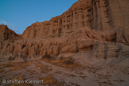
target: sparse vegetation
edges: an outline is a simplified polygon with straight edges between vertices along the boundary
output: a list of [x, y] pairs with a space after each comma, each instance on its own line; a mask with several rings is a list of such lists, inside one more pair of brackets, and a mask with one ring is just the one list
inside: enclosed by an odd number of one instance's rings
[[74, 63], [74, 59], [72, 58], [68, 58], [64, 60], [63, 63], [66, 64], [73, 64]]
[[9, 56], [8, 60], [10, 61], [15, 59], [15, 56]]

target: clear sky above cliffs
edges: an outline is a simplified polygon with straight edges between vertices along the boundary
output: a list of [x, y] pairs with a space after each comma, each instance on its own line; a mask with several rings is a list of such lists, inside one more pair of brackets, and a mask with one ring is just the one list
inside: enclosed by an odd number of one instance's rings
[[8, 26], [8, 27], [16, 32], [16, 33], [20, 34], [24, 33], [22, 32], [27, 28], [25, 27], [32, 25], [30, 24], [37, 22], [35, 21], [42, 22], [46, 20], [50, 20], [53, 17], [60, 15], [71, 7], [73, 3], [74, 3], [79, 0], [0, 0], [0, 24], [4, 24]]

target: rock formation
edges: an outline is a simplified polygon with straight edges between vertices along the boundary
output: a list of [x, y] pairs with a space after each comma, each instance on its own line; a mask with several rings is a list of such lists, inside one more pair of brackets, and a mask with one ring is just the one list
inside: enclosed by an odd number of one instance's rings
[[[9, 29], [6, 25], [0, 25], [0, 85], [3, 86], [20, 86], [18, 85], [27, 86], [70, 86], [129, 86], [129, 23], [129, 4], [128, 6], [129, 0], [79, 0], [72, 5], [69, 9], [60, 16], [54, 17], [49, 21], [39, 22], [34, 23], [30, 26], [27, 27], [23, 34], [19, 35], [13, 31]], [[38, 80], [43, 80], [43, 84], [25, 83], [16, 83], [15, 81], [21, 82], [25, 80]], [[7, 83], [4, 82], [4, 80], [7, 81]], [[13, 83], [8, 83], [9, 82]]]
[[15, 32], [11, 30], [5, 25], [0, 25], [0, 41], [4, 40], [2, 41], [10, 39], [15, 39], [17, 36], [17, 38], [21, 36], [18, 36]]
[[[124, 4], [129, 2], [128, 0], [124, 0], [121, 2], [117, 0], [80, 0], [75, 3], [65, 12], [61, 15], [56, 17], [52, 17], [50, 21], [38, 22], [34, 23], [30, 26], [28, 26], [22, 35], [18, 35], [14, 32], [8, 29], [7, 26], [3, 25], [0, 26], [0, 41], [0, 51], [1, 55], [8, 55], [6, 54], [22, 57], [22, 55], [29, 57], [36, 56], [40, 56], [44, 57], [49, 55], [50, 56], [54, 58], [62, 56], [62, 54], [74, 53], [75, 54], [79, 52], [83, 52], [88, 53], [89, 57], [93, 57], [110, 58], [118, 57], [123, 53], [127, 53], [129, 50], [129, 27], [128, 23], [129, 21], [128, 10], [124, 10], [129, 8], [129, 6]], [[14, 39], [16, 40], [10, 42], [6, 39]], [[19, 37], [19, 40], [16, 38]]]
[[68, 34], [73, 32], [80, 28], [87, 27], [88, 27], [93, 30], [101, 30], [99, 31], [113, 30], [118, 28], [125, 29], [126, 27], [126, 30], [129, 26], [128, 21], [129, 23], [129, 18], [128, 14], [129, 12], [127, 9], [126, 11], [124, 10], [129, 8], [129, 6], [128, 5], [124, 5], [129, 2], [128, 0], [123, 0], [122, 3], [120, 1], [116, 0], [79, 0], [79, 1], [73, 4], [72, 7], [69, 8], [68, 11], [64, 12], [62, 15], [55, 17], [54, 17], [49, 21], [41, 22], [37, 22], [28, 27], [27, 28], [24, 32], [23, 34], [23, 38], [32, 38], [39, 37], [50, 36], [59, 37], [68, 33]]

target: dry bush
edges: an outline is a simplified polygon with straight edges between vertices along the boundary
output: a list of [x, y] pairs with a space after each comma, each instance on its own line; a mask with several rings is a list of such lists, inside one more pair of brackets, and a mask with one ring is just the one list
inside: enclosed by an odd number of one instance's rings
[[63, 63], [66, 64], [73, 64], [75, 60], [72, 58], [67, 58], [66, 61], [65, 59]]

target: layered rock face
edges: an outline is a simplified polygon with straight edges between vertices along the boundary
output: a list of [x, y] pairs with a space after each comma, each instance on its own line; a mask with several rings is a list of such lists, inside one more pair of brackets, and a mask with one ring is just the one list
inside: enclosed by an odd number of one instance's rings
[[[76, 54], [80, 52], [88, 53], [86, 57], [97, 58], [111, 58], [126, 57], [128, 56], [129, 48], [129, 27], [128, 23], [129, 21], [128, 10], [124, 10], [129, 8], [129, 6], [125, 4], [129, 2], [128, 0], [124, 0], [121, 2], [117, 0], [79, 0], [79, 1], [75, 3], [65, 12], [61, 15], [56, 17], [53, 17], [50, 21], [38, 22], [37, 22], [26, 28], [26, 29], [22, 35], [21, 34], [19, 40], [15, 39], [16, 40], [12, 42], [8, 42], [8, 40], [0, 42], [0, 51], [1, 55], [12, 55], [11, 59], [13, 59], [16, 57], [23, 57], [25, 58], [35, 56], [40, 56], [45, 57], [50, 56], [54, 58], [60, 58], [64, 57], [70, 53], [71, 54]], [[4, 35], [0, 35], [1, 39], [8, 39], [9, 35], [6, 35], [6, 36], [2, 33]], [[0, 30], [2, 30], [3, 26], [0, 26]]]
[[[13, 31], [9, 29], [6, 25], [0, 25], [0, 81], [2, 81], [1, 86], [34, 86], [129, 86], [129, 23], [129, 4], [128, 6], [129, 0], [78, 0], [78, 2], [74, 3], [68, 10], [61, 15], [53, 18], [49, 21], [39, 22], [34, 23], [30, 26], [27, 27], [23, 34], [19, 35]], [[38, 83], [41, 79], [44, 83]], [[36, 83], [33, 83], [33, 80], [36, 80]], [[22, 81], [20, 83], [16, 81]]]
[[67, 9], [69, 10], [65, 12], [61, 15], [56, 17], [54, 17], [49, 21], [41, 22], [37, 22], [28, 27], [27, 28], [24, 32], [23, 34], [23, 38], [30, 38], [41, 37], [41, 38], [45, 36], [55, 37], [59, 37], [73, 32], [80, 28], [84, 27], [88, 27], [94, 30], [102, 30], [100, 31], [112, 30], [118, 28], [127, 29], [129, 26], [128, 21], [129, 23], [129, 10], [125, 10], [125, 9], [129, 9], [129, 6], [125, 4], [129, 2], [128, 0], [124, 0], [121, 2], [117, 0], [79, 0], [79, 1], [73, 4], [71, 8]]
[[[45, 57], [52, 57], [53, 59], [62, 58], [66, 58], [67, 56], [67, 55], [71, 54], [70, 56], [74, 54], [75, 55], [81, 52], [86, 53], [87, 53], [87, 56], [85, 57], [94, 58], [105, 58], [103, 59], [111, 58], [126, 57], [128, 56], [129, 48], [128, 43], [121, 37], [117, 36], [114, 35], [114, 34], [115, 32], [112, 33], [113, 35], [109, 35], [104, 33], [105, 32], [96, 32], [88, 28], [80, 28], [80, 29], [72, 33], [67, 36], [51, 38], [42, 38], [28, 39], [24, 39], [12, 41], [1, 41], [0, 46], [0, 52], [4, 60], [20, 58], [25, 59], [29, 59], [33, 57], [37, 57], [40, 56], [44, 58]], [[118, 43], [117, 44], [115, 40], [113, 43], [114, 37], [117, 41], [118, 39]], [[129, 34], [126, 35], [128, 38]], [[7, 56], [6, 58], [4, 57]], [[121, 33], [120, 31], [119, 33]], [[117, 39], [115, 38], [117, 37]], [[127, 37], [126, 39], [128, 39]]]

